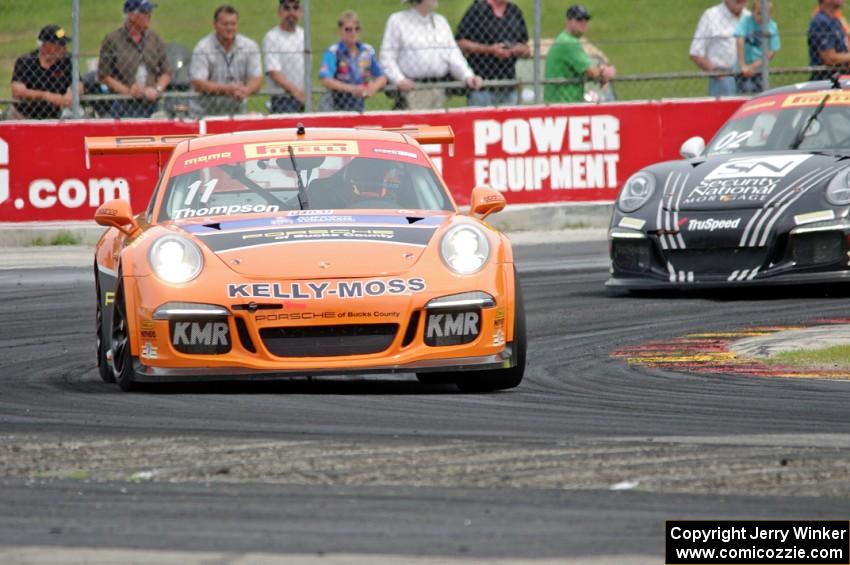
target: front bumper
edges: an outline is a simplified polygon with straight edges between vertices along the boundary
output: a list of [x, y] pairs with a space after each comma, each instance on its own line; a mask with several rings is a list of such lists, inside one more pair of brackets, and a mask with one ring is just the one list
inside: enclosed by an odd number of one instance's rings
[[609, 233], [612, 264], [610, 277], [605, 286], [611, 289], [696, 289], [809, 284], [844, 282], [850, 278], [850, 228], [845, 224], [837, 225], [807, 226], [776, 235], [762, 247], [712, 247], [705, 245], [698, 248], [680, 247], [676, 249], [663, 249], [658, 236], [652, 233], [612, 229]]
[[[166, 289], [154, 277], [133, 277], [130, 304], [133, 350], [136, 378], [142, 382], [164, 382], [217, 380], [259, 380], [295, 376], [416, 372], [467, 371], [511, 368], [516, 363], [510, 343], [513, 338], [514, 293], [512, 265], [506, 264], [473, 282], [463, 281], [480, 291], [463, 293], [487, 295], [487, 302], [470, 306], [467, 300], [443, 302], [445, 298], [459, 295], [458, 281], [436, 282], [423, 291], [385, 295], [375, 299], [328, 298], [321, 300], [235, 298], [222, 295], [215, 286], [200, 284], [195, 288]], [[473, 311], [477, 332], [448, 338], [448, 315], [442, 327], [447, 331], [444, 341], [430, 337], [429, 313], [450, 312], [455, 324], [466, 324], [468, 312]], [[226, 333], [227, 343], [217, 339]], [[177, 315], [160, 315], [174, 310]]]
[[308, 369], [270, 370], [233, 367], [212, 367], [178, 368], [152, 367], [141, 364], [138, 359], [134, 359], [135, 380], [147, 383], [182, 382], [231, 381], [252, 381], [275, 380], [292, 377], [409, 373], [440, 372], [462, 372], [512, 368], [515, 364], [512, 354], [512, 344], [508, 344], [500, 353], [486, 356], [422, 360], [404, 364], [390, 365], [378, 365], [353, 369]]

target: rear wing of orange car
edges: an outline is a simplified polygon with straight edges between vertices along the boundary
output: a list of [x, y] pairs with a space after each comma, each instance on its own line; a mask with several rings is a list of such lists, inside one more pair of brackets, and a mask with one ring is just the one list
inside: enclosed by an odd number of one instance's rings
[[402, 134], [410, 137], [420, 144], [449, 144], [449, 155], [453, 157], [453, 147], [455, 136], [450, 126], [410, 125], [408, 126], [396, 127], [364, 126], [358, 127], [355, 129], [366, 130], [376, 130], [393, 132]]
[[164, 135], [130, 136], [85, 137], [86, 169], [90, 168], [90, 155], [139, 154], [150, 154], [155, 153], [159, 155], [171, 153], [180, 142], [197, 138], [198, 134], [186, 134], [182, 135]]
[[[141, 154], [157, 154], [160, 159], [165, 154], [171, 153], [179, 142], [204, 137], [200, 134], [183, 134], [177, 135], [117, 136], [95, 137], [85, 137], [86, 169], [90, 168], [90, 155]], [[360, 127], [355, 129], [387, 131], [399, 133], [410, 137], [420, 144], [450, 144], [450, 154], [453, 153], [453, 144], [455, 137], [451, 126], [411, 125], [397, 128], [367, 127]]]

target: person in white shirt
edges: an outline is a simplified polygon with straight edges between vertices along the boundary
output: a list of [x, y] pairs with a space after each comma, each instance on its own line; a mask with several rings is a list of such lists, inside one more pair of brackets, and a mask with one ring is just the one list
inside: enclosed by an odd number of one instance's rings
[[689, 51], [690, 57], [699, 68], [709, 73], [729, 73], [722, 75], [709, 77], [709, 96], [727, 96], [736, 94], [736, 84], [733, 70], [737, 61], [736, 39], [733, 34], [741, 18], [750, 13], [745, 7], [747, 0], [724, 0], [722, 3], [707, 9], [700, 18]]
[[303, 112], [305, 103], [304, 80], [304, 29], [297, 25], [303, 14], [299, 0], [280, 0], [278, 13], [281, 23], [267, 32], [263, 40], [262, 48], [267, 78], [267, 89], [273, 93], [270, 100], [272, 113]]
[[380, 50], [380, 63], [390, 83], [398, 88], [402, 100], [395, 108], [418, 109], [432, 109], [444, 107], [446, 100], [445, 90], [441, 88], [428, 88], [426, 83], [453, 79], [465, 82], [469, 88], [476, 90], [481, 87], [481, 78], [474, 74], [454, 39], [454, 35], [445, 17], [434, 12], [438, 0], [401, 0], [412, 4], [410, 9], [392, 14], [387, 21]]
[[214, 31], [199, 41], [193, 51], [190, 67], [190, 76], [193, 89], [202, 95], [192, 100], [192, 112], [194, 116], [213, 115], [231, 115], [245, 113], [247, 98], [258, 91], [262, 84], [262, 68], [259, 47], [255, 41], [237, 33], [238, 11], [230, 5], [223, 5], [216, 9], [214, 16]]

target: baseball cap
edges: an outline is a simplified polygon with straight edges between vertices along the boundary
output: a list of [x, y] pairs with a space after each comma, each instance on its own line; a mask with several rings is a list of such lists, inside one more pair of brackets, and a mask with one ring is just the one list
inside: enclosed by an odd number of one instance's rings
[[38, 40], [44, 42], [48, 42], [64, 46], [72, 39], [66, 34], [64, 29], [60, 26], [51, 24], [42, 28], [38, 36]]
[[124, 13], [135, 12], [139, 12], [148, 13], [157, 7], [157, 4], [153, 3], [148, 0], [125, 0], [124, 5]]
[[586, 7], [582, 4], [575, 4], [568, 7], [566, 14], [566, 18], [572, 20], [590, 20], [591, 16], [588, 11]]

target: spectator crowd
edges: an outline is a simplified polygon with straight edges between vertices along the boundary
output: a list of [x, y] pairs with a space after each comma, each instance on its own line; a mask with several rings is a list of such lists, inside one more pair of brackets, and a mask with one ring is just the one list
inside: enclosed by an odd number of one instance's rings
[[[338, 42], [329, 46], [321, 56], [318, 78], [324, 89], [318, 108], [323, 111], [364, 111], [366, 100], [385, 90], [395, 109], [431, 109], [444, 107], [447, 97], [446, 82], [462, 83], [470, 106], [513, 105], [518, 103], [516, 61], [532, 56], [523, 10], [509, 0], [472, 0], [454, 32], [445, 17], [436, 12], [437, 0], [400, 0], [408, 7], [388, 16], [379, 50], [361, 40], [362, 24], [356, 11], [346, 10], [337, 19]], [[277, 23], [264, 36], [261, 44], [239, 33], [239, 12], [233, 5], [220, 5], [212, 15], [212, 30], [195, 44], [188, 68], [188, 87], [196, 94], [186, 98], [190, 115], [196, 117], [245, 113], [248, 98], [263, 89], [270, 96], [267, 106], [271, 113], [304, 112], [307, 95], [304, 64], [305, 34], [300, 22], [304, 12], [300, 0], [278, 0]], [[764, 11], [762, 0], [723, 0], [701, 14], [688, 52], [694, 64], [708, 75], [708, 94], [714, 96], [757, 93], [763, 90], [762, 67], [781, 47], [778, 27], [772, 16], [772, 1]], [[150, 26], [157, 5], [149, 0], [123, 0], [123, 24], [106, 35], [101, 44], [96, 75], [101, 91], [114, 94], [100, 112], [113, 117], [149, 117], [157, 110], [164, 93], [174, 88], [166, 43]], [[544, 99], [547, 103], [614, 100], [612, 84], [618, 73], [605, 55], [585, 38], [592, 16], [583, 4], [567, 6], [563, 30], [553, 41], [546, 52]], [[58, 118], [71, 103], [72, 67], [67, 49], [70, 39], [63, 28], [52, 24], [39, 30], [39, 48], [17, 59], [12, 78], [12, 95], [15, 101], [7, 116], [14, 119]], [[835, 71], [850, 68], [849, 27], [840, 12], [845, 0], [816, 0], [808, 30], [809, 64], [816, 69], [811, 79], [829, 78]]]

